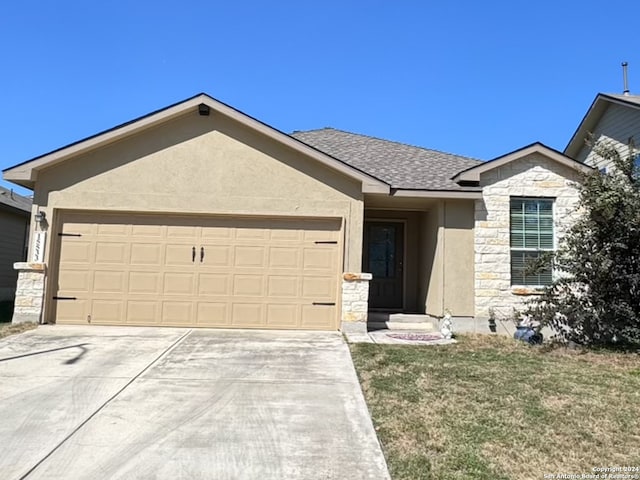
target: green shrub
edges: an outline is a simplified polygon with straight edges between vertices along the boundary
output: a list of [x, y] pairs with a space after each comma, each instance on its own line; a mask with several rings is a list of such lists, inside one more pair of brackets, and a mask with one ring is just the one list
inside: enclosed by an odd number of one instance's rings
[[601, 157], [613, 163], [614, 167], [607, 173], [595, 171], [585, 176], [579, 187], [581, 212], [578, 219], [563, 238], [554, 257], [555, 270], [561, 273], [541, 296], [530, 303], [527, 312], [534, 319], [557, 330], [562, 338], [584, 345], [597, 346], [640, 346], [640, 178], [634, 146], [630, 145], [630, 155], [623, 156], [613, 148], [598, 143], [594, 149]]

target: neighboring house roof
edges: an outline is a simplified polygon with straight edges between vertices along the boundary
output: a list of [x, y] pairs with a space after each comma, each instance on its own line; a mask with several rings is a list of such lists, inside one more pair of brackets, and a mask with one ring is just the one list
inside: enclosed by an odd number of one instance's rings
[[532, 154], [537, 153], [566, 166], [585, 173], [593, 171], [593, 168], [581, 162], [575, 160], [539, 142], [537, 142], [502, 156], [475, 166], [458, 173], [452, 180], [459, 182], [479, 182], [481, 174]]
[[330, 128], [307, 131], [297, 131], [290, 134], [295, 138], [378, 178], [391, 185], [392, 189], [413, 190], [458, 191], [478, 191], [476, 187], [462, 187], [451, 179], [457, 172], [483, 163], [479, 160], [414, 146], [406, 144]]
[[589, 133], [593, 132], [595, 128], [607, 109], [612, 104], [616, 104], [628, 107], [634, 109], [640, 109], [640, 96], [634, 95], [606, 94], [599, 93], [595, 98], [589, 109], [571, 138], [564, 151], [564, 154], [572, 158], [576, 158], [585, 144], [585, 141], [588, 137]]
[[16, 193], [12, 190], [0, 186], [0, 205], [5, 205], [24, 212], [31, 213], [32, 199], [28, 197], [23, 196]]
[[188, 99], [97, 134], [4, 170], [3, 174], [5, 179], [28, 188], [34, 188], [38, 170], [48, 167], [136, 134], [190, 112], [199, 111], [205, 116], [209, 116], [209, 109], [218, 114], [224, 115], [276, 141], [312, 158], [320, 163], [349, 177], [361, 182], [363, 193], [388, 193], [390, 189], [389, 184], [358, 168], [306, 144], [248, 115], [205, 94], [202, 93]]

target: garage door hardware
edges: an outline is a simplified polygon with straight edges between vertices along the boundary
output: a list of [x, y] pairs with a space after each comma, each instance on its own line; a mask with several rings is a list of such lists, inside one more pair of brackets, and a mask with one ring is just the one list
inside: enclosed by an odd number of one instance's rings
[[338, 242], [336, 241], [316, 241], [313, 243], [318, 244], [336, 244], [336, 246]]
[[57, 296], [53, 296], [53, 300], [77, 300], [77, 297], [73, 297]]
[[317, 306], [334, 306], [336, 305], [335, 302], [313, 302], [312, 305]]
[[[202, 263], [204, 259], [205, 251], [203, 246], [201, 246], [200, 251], [200, 263]], [[192, 260], [193, 264], [195, 262], [196, 254], [196, 248], [194, 245], [192, 248]]]
[[64, 233], [60, 232], [59, 234], [58, 232], [58, 236], [76, 237], [81, 237], [82, 235], [83, 234], [75, 233]]

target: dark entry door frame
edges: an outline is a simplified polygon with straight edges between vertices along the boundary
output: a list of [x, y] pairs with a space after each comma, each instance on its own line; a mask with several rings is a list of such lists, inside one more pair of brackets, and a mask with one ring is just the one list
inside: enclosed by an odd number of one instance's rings
[[[374, 274], [370, 284], [369, 310], [390, 311], [404, 311], [406, 307], [406, 271], [405, 267], [406, 253], [406, 219], [380, 218], [367, 218], [364, 223], [363, 260], [363, 271]], [[386, 242], [388, 244], [386, 249], [381, 244]], [[381, 250], [387, 250], [384, 254]], [[377, 241], [377, 245], [373, 242]]]

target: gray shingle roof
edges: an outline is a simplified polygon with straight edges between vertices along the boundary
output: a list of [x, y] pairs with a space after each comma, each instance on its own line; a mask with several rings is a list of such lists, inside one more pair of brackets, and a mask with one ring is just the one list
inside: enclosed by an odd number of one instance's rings
[[367, 136], [329, 128], [316, 130], [292, 132], [293, 137], [337, 159], [390, 184], [392, 188], [403, 189], [438, 190], [479, 190], [472, 187], [461, 187], [450, 179], [457, 173], [483, 162], [474, 159]]
[[14, 208], [20, 210], [31, 213], [32, 200], [31, 198], [20, 195], [4, 187], [0, 186], [0, 204], [9, 206]]

